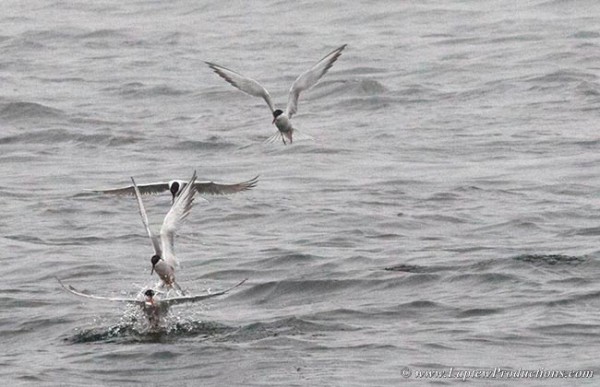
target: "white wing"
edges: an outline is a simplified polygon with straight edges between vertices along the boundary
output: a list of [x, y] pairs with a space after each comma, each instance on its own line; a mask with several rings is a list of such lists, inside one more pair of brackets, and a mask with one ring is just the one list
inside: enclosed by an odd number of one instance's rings
[[[170, 185], [166, 182], [159, 182], [155, 183], [142, 184], [138, 185], [139, 192], [143, 195], [152, 194], [157, 194], [168, 190]], [[134, 195], [135, 191], [133, 185], [123, 187], [103, 189], [91, 190], [85, 190], [89, 192], [108, 194], [121, 195]]]
[[196, 191], [200, 194], [211, 194], [215, 195], [224, 194], [230, 194], [248, 190], [255, 187], [258, 181], [259, 176], [255, 176], [255, 177], [247, 181], [242, 182], [234, 184], [216, 183], [212, 181], [201, 181], [195, 183]]
[[176, 198], [171, 208], [165, 217], [160, 232], [161, 243], [164, 255], [162, 256], [165, 261], [174, 267], [179, 266], [179, 263], [174, 254], [174, 241], [177, 229], [190, 212], [196, 190], [195, 185], [196, 175], [196, 171], [194, 171], [193, 176]]
[[106, 301], [119, 302], [131, 303], [138, 304], [142, 304], [145, 302], [135, 299], [116, 298], [97, 296], [82, 292], [76, 289], [70, 285], [65, 285], [57, 278], [59, 283], [63, 289], [75, 295], [91, 299]]
[[275, 109], [270, 95], [266, 89], [256, 81], [250, 78], [248, 78], [236, 72], [216, 64], [208, 62], [204, 62], [226, 81], [240, 90], [250, 95], [263, 98], [266, 102], [270, 109], [271, 113], [273, 113]]
[[[232, 287], [219, 292], [201, 295], [177, 297], [161, 299], [156, 301], [157, 304], [177, 305], [178, 304], [196, 302], [207, 299], [223, 295], [240, 286], [248, 280], [244, 278], [244, 280]], [[144, 305], [145, 301], [134, 299], [117, 298], [97, 296], [93, 295], [77, 290], [73, 286], [64, 284], [57, 278], [58, 281], [62, 288], [68, 292], [81, 297], [103, 301], [119, 302], [130, 303], [140, 305]]]
[[178, 297], [168, 298], [160, 300], [161, 303], [166, 303], [169, 305], [174, 305], [184, 303], [196, 302], [210, 298], [223, 295], [236, 288], [240, 286], [248, 280], [244, 278], [244, 280], [232, 287], [222, 291], [216, 293], [212, 293], [203, 295], [189, 296]]
[[342, 50], [346, 47], [346, 43], [331, 52], [310, 69], [301, 74], [294, 82], [289, 90], [288, 103], [286, 110], [286, 114], [290, 119], [297, 111], [297, 106], [300, 93], [311, 88], [316, 85], [323, 75], [331, 68], [333, 64], [341, 54]]
[[143, 224], [151, 241], [156, 255], [162, 256], [162, 253], [160, 244], [156, 237], [153, 235], [149, 227], [148, 217], [147, 216], [141, 196], [141, 194], [137, 186], [133, 177], [131, 177], [137, 202], [138, 204], [139, 212], [141, 216]]
[[[256, 186], [259, 177], [257, 176], [249, 180], [237, 183], [223, 183], [211, 181], [196, 181], [196, 189], [199, 194], [203, 194], [222, 195], [235, 193], [250, 189]], [[158, 194], [169, 190], [169, 182], [157, 182], [155, 183], [139, 184], [137, 185], [139, 192], [143, 195]], [[86, 189], [85, 192], [119, 195], [135, 195], [135, 190], [132, 184], [124, 187], [100, 189]]]

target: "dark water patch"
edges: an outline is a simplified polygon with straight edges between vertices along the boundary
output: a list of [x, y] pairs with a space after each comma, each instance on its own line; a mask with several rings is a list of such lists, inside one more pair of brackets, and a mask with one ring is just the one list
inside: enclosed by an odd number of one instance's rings
[[450, 46], [466, 44], [471, 45], [481, 43], [483, 42], [483, 39], [479, 37], [463, 37], [459, 38], [454, 38], [442, 39], [435, 42], [434, 42], [429, 43], [435, 45]]
[[95, 244], [105, 241], [105, 239], [92, 236], [75, 238], [72, 237], [68, 238], [49, 238], [43, 239], [36, 236], [14, 234], [16, 235], [11, 235], [5, 236], [6, 239], [38, 245], [51, 246], [67, 246], [71, 245], [76, 246]]
[[27, 143], [32, 144], [50, 144], [70, 142], [96, 146], [101, 145], [115, 147], [136, 143], [142, 139], [140, 137], [130, 136], [116, 136], [109, 134], [86, 134], [76, 133], [66, 129], [48, 129], [46, 130], [30, 131], [15, 135], [3, 137], [0, 137], [0, 145], [5, 144]]
[[5, 104], [0, 104], [0, 119], [4, 119], [12, 121], [19, 120], [44, 119], [63, 117], [64, 113], [62, 110], [36, 103], [28, 102], [10, 102]]
[[146, 329], [135, 321], [131, 321], [106, 328], [107, 327], [101, 327], [83, 330], [70, 337], [64, 338], [64, 341], [71, 344], [104, 343], [129, 344], [136, 343], [168, 343], [176, 341], [183, 338], [202, 338], [207, 339], [216, 336], [226, 334], [234, 329], [222, 324], [211, 322], [200, 322], [196, 321], [178, 322], [167, 327], [162, 327], [158, 329]]
[[541, 84], [541, 85], [555, 83], [561, 83], [559, 84], [574, 82], [578, 83], [584, 81], [593, 81], [597, 78], [595, 75], [575, 70], [559, 70], [545, 75], [533, 77], [525, 80], [527, 82]]
[[429, 220], [437, 222], [447, 223], [454, 224], [460, 224], [471, 223], [471, 220], [458, 218], [460, 217], [446, 215], [436, 214], [429, 214], [416, 216], [413, 218], [420, 220]]
[[424, 200], [431, 201], [436, 201], [445, 202], [461, 200], [462, 196], [456, 193], [450, 192], [438, 192], [440, 193], [435, 193]]
[[[499, 231], [505, 232], [505, 230], [513, 230], [510, 232], [517, 232], [514, 230], [519, 230], [523, 232], [527, 232], [544, 231], [536, 222], [523, 219], [517, 219], [509, 221], [493, 224], [477, 228], [473, 230], [473, 232], [482, 233], [491, 233], [495, 234], [500, 232]], [[545, 220], [540, 218], [539, 221], [543, 223]]]
[[[318, 312], [311, 315], [310, 316], [311, 319], [315, 319], [321, 321], [331, 321], [339, 323], [344, 322], [359, 320], [364, 319], [369, 319], [372, 315], [369, 311], [365, 310], [358, 310], [346, 308], [333, 308], [326, 311]], [[349, 329], [357, 329], [347, 325], [343, 325]]]
[[559, 306], [563, 306], [575, 304], [586, 303], [593, 301], [598, 300], [600, 296], [600, 291], [595, 291], [591, 292], [584, 293], [571, 295], [561, 298], [542, 302], [543, 305], [548, 307]]
[[362, 66], [358, 66], [347, 69], [336, 69], [336, 75], [342, 78], [348, 79], [352, 75], [364, 75], [377, 74], [381, 74], [389, 72], [389, 69], [385, 69], [376, 67]]
[[579, 84], [576, 88], [576, 92], [580, 95], [586, 97], [596, 97], [600, 96], [600, 85], [597, 84], [599, 83], [588, 81], [584, 81]]
[[[358, 109], [366, 111], [371, 112], [397, 105], [398, 101], [397, 97], [383, 96], [372, 96], [368, 97], [360, 97], [340, 99], [335, 105], [346, 109]], [[421, 101], [409, 101], [412, 102], [423, 102]]]
[[532, 34], [517, 34], [513, 35], [508, 35], [496, 38], [489, 39], [487, 42], [491, 44], [504, 43], [517, 42], [521, 42], [540, 41], [545, 39], [546, 37], [542, 35]]
[[579, 339], [586, 338], [597, 339], [600, 335], [600, 325], [594, 324], [566, 323], [568, 324], [554, 324], [542, 325], [530, 328], [533, 331], [541, 334], [548, 335], [553, 337], [558, 336], [563, 336], [576, 337]]
[[107, 89], [110, 91], [115, 91], [119, 94], [125, 97], [139, 99], [143, 98], [164, 97], [175, 97], [183, 95], [190, 94], [191, 92], [187, 90], [183, 90], [167, 85], [162, 85], [148, 86], [139, 82], [129, 82], [115, 89]]
[[487, 316], [499, 313], [503, 310], [499, 308], [473, 308], [475, 309], [470, 309], [463, 311], [462, 311], [457, 314], [457, 318], [461, 318], [482, 317]]
[[427, 300], [414, 300], [416, 301], [411, 301], [406, 303], [400, 304], [399, 307], [404, 308], [417, 309], [421, 309], [425, 308], [427, 309], [431, 308], [435, 308], [439, 306], [439, 304], [435, 302]]
[[[276, 268], [282, 266], [289, 268], [294, 266], [301, 265], [305, 265], [322, 260], [324, 258], [309, 254], [297, 253], [290, 253], [286, 254], [279, 255], [275, 257], [267, 258], [251, 262], [254, 268], [264, 268], [269, 269]], [[263, 252], [261, 250], [261, 256], [265, 253], [272, 253], [273, 250], [279, 250], [277, 249], [269, 249]]]
[[587, 258], [582, 256], [572, 256], [557, 254], [551, 254], [547, 255], [543, 254], [523, 254], [513, 258], [515, 261], [524, 262], [536, 265], [543, 266], [567, 265], [572, 266], [578, 265], [587, 261]]
[[204, 141], [194, 140], [190, 140], [180, 141], [175, 144], [173, 148], [180, 150], [193, 151], [207, 151], [216, 150], [214, 151], [229, 149], [233, 148], [237, 145], [219, 137], [213, 136]]
[[451, 283], [456, 282], [465, 282], [480, 285], [485, 285], [487, 286], [508, 283], [519, 283], [523, 281], [519, 275], [496, 272], [488, 272], [484, 273], [463, 273], [447, 276], [442, 281]]
[[284, 337], [308, 335], [313, 336], [322, 332], [343, 331], [355, 330], [356, 328], [350, 327], [344, 324], [340, 323], [329, 324], [313, 322], [299, 317], [289, 317], [270, 322], [259, 322], [247, 325], [217, 340], [222, 341], [244, 342], [262, 340], [268, 338], [283, 336]]
[[437, 351], [438, 350], [454, 350], [457, 348], [451, 346], [439, 343], [424, 343], [423, 346], [427, 348], [430, 348]]
[[127, 35], [120, 30], [114, 29], [100, 29], [91, 32], [87, 32], [78, 34], [77, 37], [81, 39], [97, 39], [118, 38], [127, 38]]
[[276, 300], [290, 298], [297, 299], [301, 296], [301, 302], [306, 303], [316, 302], [333, 293], [341, 293], [345, 291], [354, 291], [359, 288], [363, 293], [380, 285], [381, 280], [334, 280], [328, 279], [326, 280], [294, 280], [272, 281], [254, 285], [250, 289], [244, 290], [243, 295], [251, 298], [258, 304], [270, 303]]
[[572, 236], [596, 236], [600, 235], [600, 227], [589, 227], [587, 228], [582, 228], [571, 230], [568, 231], [563, 233], [563, 236], [569, 237]]
[[595, 31], [578, 31], [570, 36], [571, 38], [580, 39], [595, 39], [600, 38], [600, 33]]
[[398, 265], [392, 266], [384, 268], [384, 270], [411, 273], [432, 273], [440, 270], [434, 267], [424, 266], [405, 264], [400, 264]]

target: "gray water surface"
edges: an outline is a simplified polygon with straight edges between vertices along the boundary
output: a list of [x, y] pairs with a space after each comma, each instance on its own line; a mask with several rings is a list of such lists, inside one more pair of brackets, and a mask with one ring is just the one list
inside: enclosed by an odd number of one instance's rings
[[[152, 1], [7, 1], [0, 15], [0, 273], [0, 379], [7, 385], [145, 385], [284, 386], [447, 385], [465, 382], [453, 378], [417, 379], [418, 370], [476, 369], [589, 370], [600, 373], [597, 357], [600, 340], [600, 151], [600, 3], [591, 0], [469, 1], [264, 1], [260, 2]], [[150, 276], [151, 247], [140, 220], [134, 198], [84, 194], [85, 189], [127, 185], [132, 175], [139, 183], [189, 177], [195, 168], [201, 178], [236, 183], [260, 174], [258, 186], [249, 192], [197, 201], [176, 242], [182, 266], [177, 279], [191, 294], [226, 288], [247, 277], [249, 281], [228, 296], [174, 309], [164, 331], [145, 332], [135, 312], [122, 305], [86, 301], [62, 291], [55, 277], [84, 290], [104, 296], [132, 296], [156, 279]], [[299, 141], [290, 146], [263, 143], [275, 130], [264, 101], [239, 92], [212, 73], [202, 61], [214, 61], [258, 80], [268, 88], [278, 106], [285, 106], [292, 80], [333, 49], [347, 42], [347, 49], [317, 87], [301, 96], [295, 126], [315, 141]], [[592, 379], [467, 379], [469, 385], [596, 385], [599, 375]], [[145, 199], [152, 227], [158, 228], [171, 203], [168, 194]]]

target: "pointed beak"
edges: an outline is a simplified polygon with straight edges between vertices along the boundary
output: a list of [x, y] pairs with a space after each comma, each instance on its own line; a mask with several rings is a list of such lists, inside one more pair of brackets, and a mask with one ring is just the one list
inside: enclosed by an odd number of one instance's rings
[[275, 124], [276, 118], [275, 116], [272, 122], [272, 124]]
[[153, 264], [151, 271], [151, 277], [153, 275], [154, 271], [154, 266]]

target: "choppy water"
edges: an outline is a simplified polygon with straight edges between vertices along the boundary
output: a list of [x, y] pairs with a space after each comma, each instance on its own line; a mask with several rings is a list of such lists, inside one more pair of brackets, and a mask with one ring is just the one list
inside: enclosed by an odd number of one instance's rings
[[[291, 385], [298, 386], [427, 384], [414, 376], [415, 371], [474, 368], [595, 370], [595, 379], [493, 381], [472, 379], [470, 384], [597, 385], [600, 336], [600, 131], [600, 2], [586, 0], [362, 2], [320, 1], [234, 3], [197, 1], [5, 1], [0, 17], [0, 258], [2, 278], [0, 285], [0, 379], [11, 384], [52, 385]], [[54, 277], [100, 295], [131, 295], [150, 282], [150, 249], [133, 199], [82, 195], [84, 189], [127, 184], [131, 175], [139, 182], [189, 177], [195, 168], [201, 177], [233, 182], [261, 175], [254, 191], [196, 204], [176, 243], [183, 266], [178, 280], [193, 293], [227, 287], [246, 277], [250, 280], [226, 298], [174, 309], [168, 329], [150, 334], [139, 327], [135, 314], [120, 305], [85, 302], [61, 291]], [[261, 143], [275, 131], [263, 101], [243, 95], [217, 77], [202, 62], [218, 62], [260, 80], [282, 106], [293, 78], [342, 42], [349, 46], [319, 86], [301, 97], [296, 127], [317, 139], [288, 146]], [[146, 199], [151, 221], [157, 228], [169, 206], [169, 195]], [[429, 383], [448, 385], [455, 381], [446, 377]], [[405, 380], [402, 368], [409, 367], [414, 374]]]

